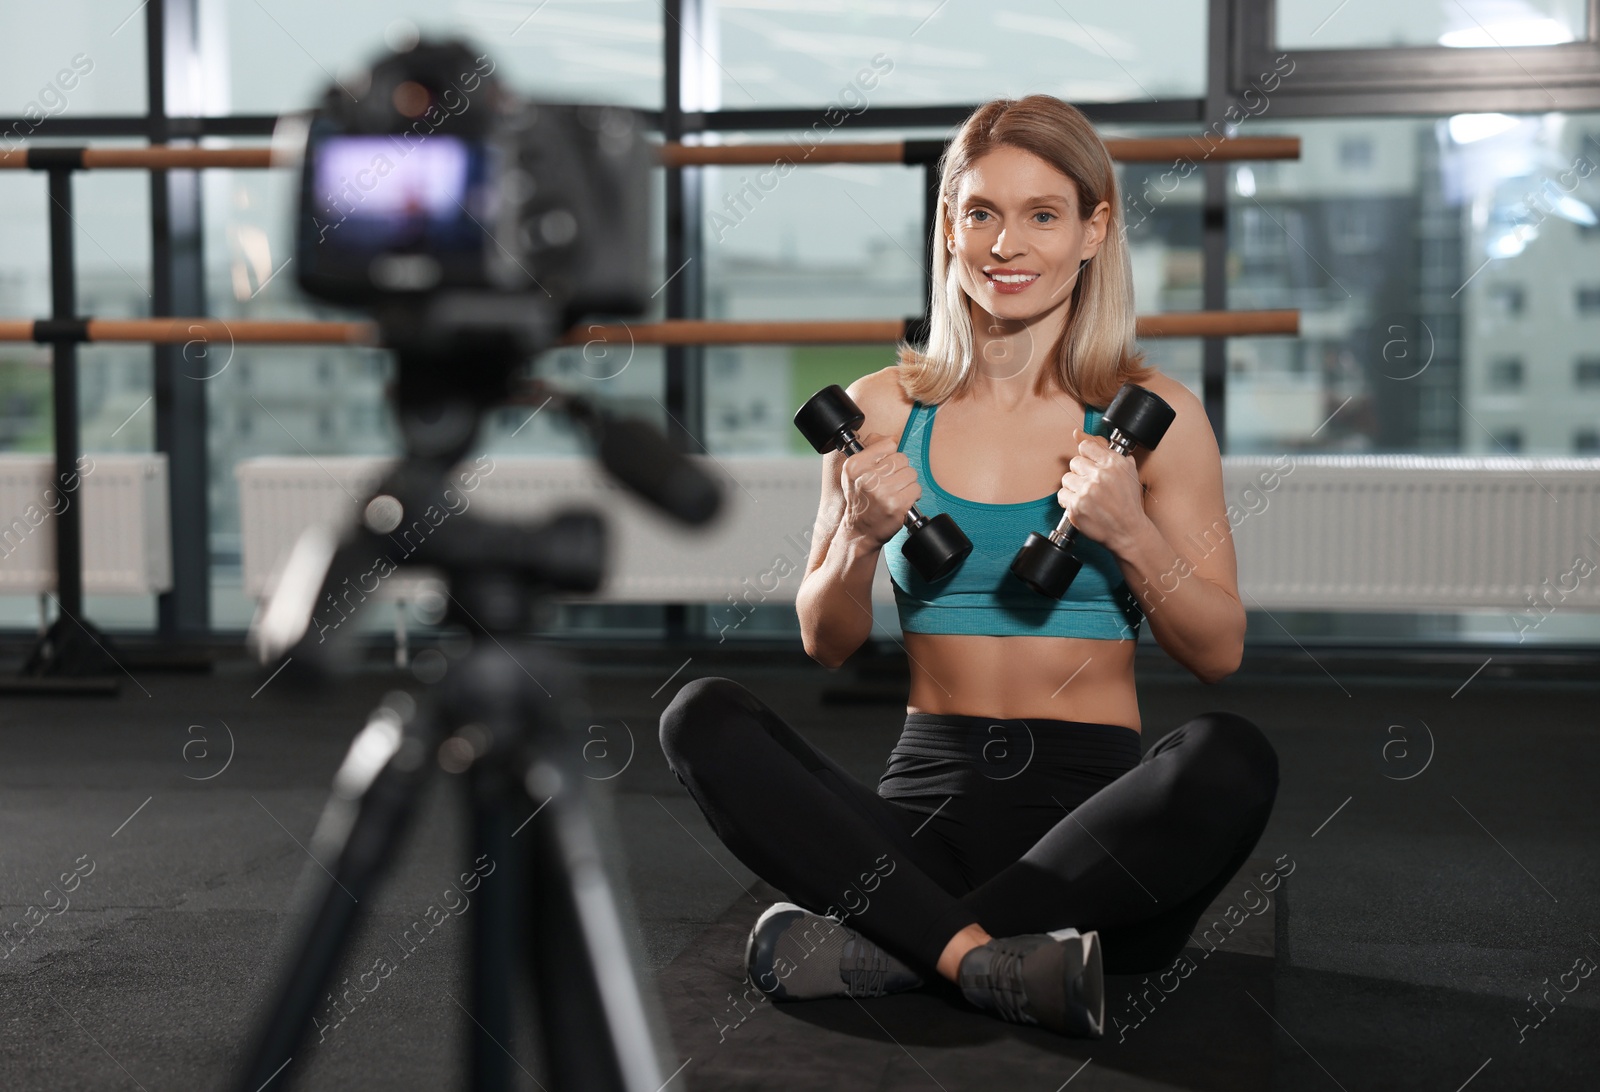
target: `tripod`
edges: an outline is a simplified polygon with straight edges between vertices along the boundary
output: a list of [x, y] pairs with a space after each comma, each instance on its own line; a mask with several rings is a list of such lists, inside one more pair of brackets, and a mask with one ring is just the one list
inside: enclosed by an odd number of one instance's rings
[[[586, 713], [574, 668], [561, 657], [520, 636], [540, 595], [598, 588], [603, 568], [604, 524], [590, 512], [563, 513], [537, 526], [515, 526], [463, 514], [440, 521], [398, 564], [421, 564], [444, 571], [449, 591], [446, 624], [462, 627], [470, 638], [423, 702], [398, 691], [386, 697], [351, 744], [313, 838], [313, 855], [337, 860], [312, 899], [312, 919], [299, 940], [237, 1085], [241, 1092], [286, 1088], [300, 1043], [355, 924], [358, 908], [409, 822], [432, 764], [461, 777], [469, 796], [475, 860], [486, 856], [507, 872], [483, 883], [472, 918], [472, 1089], [506, 1089], [511, 1079], [512, 968], [520, 959], [533, 985], [551, 1088], [657, 1092], [666, 1080], [661, 1045], [666, 1039], [657, 998], [643, 989], [630, 957], [631, 937], [612, 887], [594, 822], [576, 719]], [[442, 361], [401, 352], [397, 387], [407, 455], [362, 507], [363, 519], [325, 560], [325, 575], [293, 556], [261, 621], [264, 632], [304, 610], [309, 587], [315, 603], [344, 601], [397, 552], [392, 531], [403, 522], [448, 500], [450, 469], [467, 450], [494, 387], [446, 398]], [[614, 428], [600, 451], [611, 470], [632, 459], [659, 488], [665, 464], [688, 462], [634, 445], [618, 457], [618, 436], [635, 441], [643, 434]], [[311, 619], [290, 658], [326, 666], [340, 641], [326, 642], [329, 622]], [[565, 408], [590, 425], [600, 420], [592, 409], [571, 398]], [[695, 494], [678, 474], [678, 495]], [[533, 811], [520, 833], [513, 825]]]

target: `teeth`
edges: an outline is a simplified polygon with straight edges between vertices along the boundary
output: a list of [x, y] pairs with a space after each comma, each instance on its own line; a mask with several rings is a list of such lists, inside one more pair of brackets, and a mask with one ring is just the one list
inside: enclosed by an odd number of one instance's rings
[[1014, 284], [1020, 284], [1029, 282], [1036, 278], [1037, 275], [1012, 275], [990, 274], [991, 278], [1001, 283]]

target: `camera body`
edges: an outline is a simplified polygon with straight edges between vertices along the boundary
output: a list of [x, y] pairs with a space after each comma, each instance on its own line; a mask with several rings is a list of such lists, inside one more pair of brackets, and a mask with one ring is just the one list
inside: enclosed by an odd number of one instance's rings
[[649, 174], [656, 157], [636, 110], [610, 105], [531, 101], [512, 94], [494, 76], [494, 63], [458, 41], [419, 43], [408, 51], [387, 55], [364, 72], [329, 89], [310, 121], [301, 174], [295, 252], [298, 283], [311, 296], [393, 317], [413, 334], [432, 325], [430, 341], [501, 331], [520, 333], [528, 349], [542, 349], [587, 314], [638, 315], [648, 306]]

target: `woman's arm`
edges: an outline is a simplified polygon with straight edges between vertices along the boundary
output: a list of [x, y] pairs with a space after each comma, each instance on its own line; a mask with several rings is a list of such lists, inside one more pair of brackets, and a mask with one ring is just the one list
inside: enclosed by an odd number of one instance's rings
[[[850, 534], [841, 521], [843, 506], [837, 472], [845, 456], [836, 452], [826, 456], [823, 503], [818, 518], [806, 574], [797, 593], [796, 608], [806, 654], [827, 668], [837, 668], [865, 642], [872, 628], [871, 591], [882, 547], [862, 536]], [[828, 497], [827, 471], [833, 469], [832, 500]]]
[[[865, 449], [851, 457], [838, 449], [823, 456], [821, 496], [805, 575], [797, 592], [796, 607], [806, 654], [828, 668], [839, 668], [869, 637], [873, 622], [871, 592], [884, 539], [895, 534], [906, 509], [921, 495], [913, 473], [891, 439], [871, 430], [880, 421], [873, 386], [881, 372], [858, 378], [846, 390], [867, 417], [858, 436]], [[847, 458], [853, 458], [860, 473], [851, 481], [845, 465]], [[846, 495], [846, 481], [850, 481], [852, 495]], [[869, 468], [882, 465], [882, 474]]]
[[1081, 448], [1063, 478], [1061, 501], [1075, 528], [1113, 553], [1161, 648], [1204, 682], [1218, 682], [1238, 669], [1242, 656], [1246, 617], [1237, 590], [1236, 560], [1224, 496], [1219, 449], [1202, 404], [1183, 384], [1159, 374], [1145, 384], [1175, 408], [1176, 418], [1155, 451], [1139, 451], [1132, 460], [1114, 453], [1105, 439], [1078, 433]]

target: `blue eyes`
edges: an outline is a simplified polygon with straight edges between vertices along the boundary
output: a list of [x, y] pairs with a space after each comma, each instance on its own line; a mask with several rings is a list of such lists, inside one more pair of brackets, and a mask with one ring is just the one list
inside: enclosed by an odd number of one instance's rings
[[[1055, 220], [1060, 218], [1053, 213], [1042, 211], [1033, 215], [1037, 216], [1045, 216]], [[975, 218], [981, 215], [987, 215], [987, 210], [975, 210], [968, 214], [970, 218]]]

